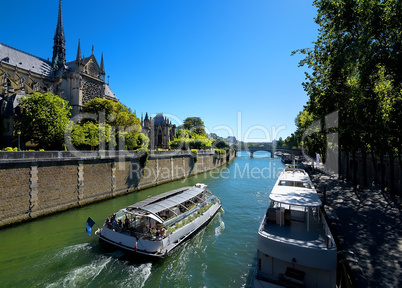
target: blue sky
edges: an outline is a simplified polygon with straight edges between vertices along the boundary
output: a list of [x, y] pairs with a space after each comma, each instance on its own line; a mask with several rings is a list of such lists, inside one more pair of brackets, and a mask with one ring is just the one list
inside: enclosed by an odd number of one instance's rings
[[[302, 56], [290, 56], [292, 51], [301, 48], [311, 47], [317, 36], [318, 26], [313, 22], [317, 11], [309, 0], [121, 0], [117, 1], [95, 0], [63, 0], [63, 22], [66, 41], [67, 61], [75, 60], [79, 38], [81, 43], [81, 54], [89, 56], [94, 44], [94, 54], [100, 63], [101, 53], [104, 54], [105, 68], [111, 88], [121, 102], [136, 112], [138, 117], [147, 114], [163, 113], [171, 118], [172, 122], [179, 124], [187, 117], [199, 117], [205, 122], [206, 130], [224, 137], [233, 136], [240, 140], [251, 142], [285, 138], [295, 131], [294, 119], [309, 99], [300, 84], [304, 81], [304, 68], [299, 68], [298, 63]], [[53, 38], [57, 22], [58, 0], [45, 0], [35, 1], [21, 0], [2, 3], [2, 15], [0, 19], [0, 42], [45, 59], [52, 57]]]

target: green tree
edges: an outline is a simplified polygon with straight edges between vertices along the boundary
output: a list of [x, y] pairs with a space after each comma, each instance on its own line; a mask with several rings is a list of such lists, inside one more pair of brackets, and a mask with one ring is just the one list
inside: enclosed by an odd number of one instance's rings
[[198, 117], [189, 117], [185, 119], [185, 120], [183, 125], [179, 127], [176, 133], [176, 139], [169, 142], [169, 147], [172, 149], [179, 149], [183, 150], [196, 149], [208, 149], [212, 147], [213, 140], [208, 138], [205, 130], [203, 121]]
[[189, 146], [190, 139], [182, 138], [177, 138], [175, 139], [170, 141], [169, 144], [170, 149], [174, 149], [187, 150], [189, 149], [190, 145]]
[[206, 137], [207, 137], [205, 130], [204, 122], [198, 117], [187, 117], [184, 122], [183, 124], [183, 128], [189, 130], [193, 133]]
[[[74, 124], [71, 129], [71, 143], [77, 148], [82, 149], [89, 149], [94, 150], [101, 142], [107, 144], [111, 141], [113, 141], [113, 136], [111, 132], [111, 128], [108, 124], [104, 125], [89, 121], [82, 124]], [[70, 141], [68, 138], [67, 141]]]
[[87, 122], [83, 124], [83, 128], [85, 135], [85, 145], [86, 145], [92, 148], [90, 149], [92, 150], [99, 145], [99, 125], [95, 124], [91, 122]]
[[284, 144], [283, 138], [281, 137], [280, 137], [277, 142], [276, 145], [277, 148], [282, 148]]
[[[119, 149], [136, 149], [145, 148], [149, 143], [148, 137], [141, 133], [142, 130], [141, 123], [136, 114], [131, 111], [132, 110], [121, 103], [112, 101], [107, 99], [96, 98], [89, 101], [84, 108], [84, 112], [94, 115], [94, 117], [86, 119], [80, 124], [83, 125], [88, 122], [98, 125], [98, 134], [102, 136], [103, 143], [109, 143], [109, 147], [119, 146]], [[85, 131], [86, 145], [93, 148], [96, 141], [92, 132], [90, 132], [95, 126], [88, 126]], [[83, 141], [77, 142], [72, 143], [80, 143]], [[98, 138], [98, 146], [99, 144], [99, 136]]]
[[35, 92], [31, 95], [24, 97], [19, 100], [20, 114], [17, 120], [17, 129], [21, 129], [24, 139], [38, 145], [38, 148], [60, 150], [63, 148], [64, 140], [64, 133], [69, 121], [71, 107], [67, 104], [69, 103], [58, 96], [48, 93], [43, 94]]
[[71, 133], [67, 134], [72, 136], [69, 137], [71, 138], [67, 140], [76, 147], [84, 147], [86, 144], [86, 137], [84, 129], [85, 128], [81, 125], [77, 124], [73, 124], [71, 128]]
[[[319, 120], [324, 123], [325, 116], [334, 111], [339, 111], [339, 122], [338, 128], [340, 147], [348, 156], [351, 152], [353, 159], [357, 153], [361, 152], [363, 156], [363, 172], [366, 164], [366, 154], [371, 152], [374, 163], [378, 157], [381, 162], [385, 154], [389, 154], [392, 159], [395, 154], [401, 155], [402, 149], [398, 135], [402, 134], [400, 125], [393, 123], [389, 115], [394, 119], [401, 119], [402, 113], [400, 107], [402, 76], [401, 70], [402, 58], [400, 51], [402, 47], [402, 6], [398, 0], [365, 0], [361, 1], [343, 0], [315, 0], [314, 4], [317, 8], [317, 16], [315, 20], [319, 27], [319, 33], [313, 48], [298, 50], [306, 56], [299, 64], [310, 68], [303, 86], [310, 98], [306, 109], [313, 117], [315, 121]], [[309, 136], [310, 145], [323, 146], [328, 145], [321, 137]], [[320, 129], [322, 135], [328, 131], [324, 125]], [[367, 183], [367, 175], [363, 176]]]
[[129, 132], [125, 138], [126, 144], [126, 148], [130, 150], [134, 150], [143, 149], [147, 148], [149, 144], [149, 138], [144, 135], [144, 134], [133, 131], [134, 132]]
[[297, 132], [296, 132], [294, 133], [293, 133], [284, 140], [284, 146], [285, 146], [291, 149], [292, 148], [299, 148], [300, 146], [299, 141], [297, 135], [296, 137]]
[[139, 118], [131, 110], [131, 109], [119, 102], [115, 102], [107, 99], [95, 98], [86, 103], [84, 108], [84, 112], [96, 115], [99, 119], [101, 114], [104, 113], [105, 123], [109, 125], [117, 128], [118, 127], [130, 128], [131, 131], [134, 130], [141, 132], [141, 123]]
[[181, 129], [179, 128], [176, 133], [176, 138], [185, 139], [189, 139], [190, 137], [190, 131], [186, 129]]
[[212, 144], [213, 147], [217, 149], [229, 149], [229, 145], [223, 140], [221, 139], [217, 139], [219, 140], [214, 140]]

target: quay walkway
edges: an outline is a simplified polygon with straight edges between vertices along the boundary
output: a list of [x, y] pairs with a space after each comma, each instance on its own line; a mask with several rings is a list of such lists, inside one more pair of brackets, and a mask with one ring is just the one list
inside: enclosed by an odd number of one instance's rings
[[346, 253], [345, 256], [350, 259], [344, 262], [350, 273], [350, 279], [353, 287], [402, 287], [402, 205], [400, 199], [392, 196], [387, 192], [376, 186], [363, 189], [354, 188], [351, 184], [344, 181], [327, 175], [319, 171], [311, 174], [312, 180], [321, 196], [326, 208], [331, 211], [333, 220], [329, 222], [339, 250], [348, 250], [354, 254]]

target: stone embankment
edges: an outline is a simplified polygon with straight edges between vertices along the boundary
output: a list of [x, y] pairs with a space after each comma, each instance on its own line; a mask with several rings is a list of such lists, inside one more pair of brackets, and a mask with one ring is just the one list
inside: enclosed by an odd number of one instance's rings
[[197, 156], [188, 151], [152, 152], [146, 162], [138, 154], [126, 152], [122, 154], [117, 151], [77, 152], [0, 152], [0, 227], [76, 207], [172, 181], [209, 171], [223, 165], [234, 158], [234, 153], [221, 158], [212, 151], [200, 151]]
[[402, 287], [402, 206], [399, 198], [395, 197], [375, 186], [365, 189], [359, 189], [339, 179], [317, 172], [312, 175], [312, 179], [326, 204], [327, 210], [332, 209], [332, 216], [336, 215], [338, 219], [331, 221], [331, 229], [337, 242], [338, 250], [347, 252], [338, 254], [341, 261], [340, 271], [344, 269], [349, 272], [352, 287]]

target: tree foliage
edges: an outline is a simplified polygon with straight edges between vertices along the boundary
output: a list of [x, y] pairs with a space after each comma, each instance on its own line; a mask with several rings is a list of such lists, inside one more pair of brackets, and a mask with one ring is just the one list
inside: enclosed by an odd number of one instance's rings
[[38, 148], [51, 149], [58, 150], [62, 149], [64, 141], [64, 132], [69, 121], [71, 107], [67, 104], [69, 103], [58, 96], [48, 93], [42, 94], [36, 92], [32, 94], [22, 98], [19, 101], [20, 114], [17, 120], [17, 124], [16, 128], [21, 130], [23, 139], [38, 145]]
[[[113, 141], [114, 139], [111, 128], [109, 124], [103, 125], [98, 123], [94, 123], [89, 121], [81, 124], [74, 124], [71, 131], [71, 143], [76, 147], [83, 149], [88, 149], [92, 150], [99, 146], [100, 143], [104, 143], [107, 144]], [[110, 144], [109, 146], [115, 146], [114, 144]]]
[[136, 114], [131, 111], [132, 110], [119, 102], [115, 102], [107, 99], [95, 98], [86, 103], [84, 108], [84, 112], [95, 115], [96, 117], [100, 118], [100, 115], [104, 114], [105, 123], [111, 126], [118, 128], [130, 128], [130, 130], [136, 130], [137, 132], [141, 132], [141, 123], [139, 119]]
[[184, 121], [182, 129], [188, 130], [192, 132], [191, 133], [206, 137], [207, 137], [205, 130], [204, 122], [198, 117], [187, 117]]
[[[364, 156], [370, 151], [374, 159], [378, 157], [382, 158], [385, 154], [393, 155], [402, 153], [401, 137], [402, 133], [400, 121], [402, 117], [402, 52], [402, 4], [397, 0], [317, 0], [313, 2], [317, 9], [317, 16], [315, 20], [319, 27], [319, 33], [313, 48], [296, 51], [306, 55], [299, 65], [309, 67], [303, 86], [309, 97], [307, 107], [298, 115], [297, 124], [299, 133], [305, 133], [306, 125], [316, 121], [323, 123], [327, 115], [334, 111], [338, 111], [337, 131], [339, 135], [339, 143], [341, 150], [354, 154], [360, 151]], [[309, 148], [322, 152], [327, 144], [322, 136], [330, 130], [322, 123], [318, 133], [312, 134], [306, 139], [300, 139], [308, 143]]]
[[118, 149], [131, 149], [135, 150], [148, 147], [149, 142], [149, 138], [141, 133], [142, 129], [140, 120], [130, 109], [121, 103], [112, 101], [107, 99], [95, 98], [86, 103], [83, 111], [87, 113], [85, 118], [80, 123], [73, 126], [71, 136], [71, 141], [77, 148], [86, 149], [93, 149], [101, 144], [111, 148], [118, 146]]
[[214, 140], [208, 138], [205, 131], [204, 122], [198, 117], [187, 117], [185, 120], [183, 125], [179, 127], [176, 133], [176, 139], [169, 142], [169, 147], [172, 149], [190, 150], [191, 149], [209, 149], [212, 147]]

